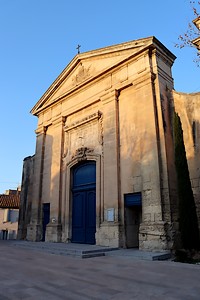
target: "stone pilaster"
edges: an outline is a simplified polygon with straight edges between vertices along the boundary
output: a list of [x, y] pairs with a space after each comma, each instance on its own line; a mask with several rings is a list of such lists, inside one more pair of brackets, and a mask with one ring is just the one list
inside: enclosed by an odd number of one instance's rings
[[120, 240], [119, 227], [120, 221], [120, 193], [119, 178], [120, 174], [119, 149], [119, 139], [118, 110], [118, 94], [115, 90], [108, 93], [101, 98], [103, 106], [103, 172], [104, 176], [103, 191], [103, 209], [104, 213], [103, 215], [103, 219], [96, 233], [96, 243], [100, 245], [109, 246], [113, 246], [118, 247]]
[[51, 174], [51, 179], [52, 183], [51, 192], [50, 215], [50, 221], [46, 228], [46, 232], [45, 241], [54, 242], [61, 242], [62, 238], [61, 212], [62, 198], [62, 161], [64, 137], [64, 119], [60, 116], [52, 119], [53, 133], [52, 153]]
[[[154, 81], [156, 77], [154, 73], [149, 72], [143, 80], [143, 91], [146, 101], [145, 106], [143, 111], [145, 118], [143, 125], [145, 130], [146, 139], [142, 139], [142, 150], [140, 154], [140, 158], [142, 181], [142, 222], [139, 229], [139, 249], [158, 249], [163, 250], [168, 248], [166, 230], [165, 226], [166, 222], [163, 215], [163, 201], [169, 199], [166, 169], [166, 159], [164, 135], [159, 99], [157, 92], [158, 86], [154, 86], [158, 83]], [[165, 195], [166, 199], [164, 199], [163, 189], [165, 186]], [[141, 86], [137, 87], [141, 89]]]
[[42, 190], [43, 173], [44, 159], [45, 144], [46, 134], [46, 127], [41, 127], [36, 130], [37, 137], [36, 146], [36, 150], [34, 164], [33, 186], [32, 200], [31, 217], [30, 223], [27, 227], [27, 240], [34, 241], [40, 241], [42, 238], [42, 208], [41, 208]]

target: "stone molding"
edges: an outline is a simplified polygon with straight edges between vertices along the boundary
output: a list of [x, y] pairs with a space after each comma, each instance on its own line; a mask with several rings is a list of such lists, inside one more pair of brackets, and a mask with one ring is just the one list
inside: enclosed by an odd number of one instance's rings
[[53, 125], [55, 126], [53, 127], [58, 126], [63, 124], [64, 126], [65, 118], [66, 117], [60, 116], [59, 117], [53, 118], [52, 121], [52, 125]]
[[88, 156], [90, 156], [94, 154], [94, 149], [85, 147], [80, 147], [82, 148], [78, 148], [73, 156], [72, 155], [71, 161], [75, 160], [79, 162], [85, 160], [89, 159], [88, 158]]
[[149, 84], [150, 84], [155, 81], [156, 77], [157, 77], [155, 73], [151, 72], [152, 73], [148, 72], [144, 72], [146, 73], [141, 74], [141, 76], [137, 76], [139, 77], [133, 81], [133, 85], [135, 89], [140, 88], [141, 88], [146, 85]]
[[91, 76], [91, 74], [90, 70], [91, 66], [90, 66], [87, 68], [86, 68], [81, 64], [83, 63], [80, 63], [80, 67], [79, 67], [77, 75], [76, 75], [72, 78], [73, 86], [79, 85], [82, 82]]
[[104, 105], [112, 101], [117, 99], [118, 97], [119, 91], [116, 89], [112, 89], [114, 90], [111, 90], [105, 94], [100, 97], [101, 100]]
[[[87, 116], [80, 120], [74, 123], [68, 124], [70, 125], [65, 125], [64, 130], [66, 132], [71, 130], [88, 122], [90, 122], [94, 120], [100, 119], [102, 117], [102, 113], [99, 111], [97, 112]], [[67, 124], [67, 121], [66, 122]]]
[[[69, 145], [71, 137], [71, 130], [76, 129], [88, 123], [96, 121], [98, 125], [98, 139], [99, 145], [103, 146], [103, 114], [99, 111], [95, 113], [94, 113], [83, 118], [74, 123], [72, 123], [68, 126], [66, 125], [67, 121], [67, 119], [65, 123], [64, 130], [65, 134], [64, 143], [63, 155], [62, 156], [63, 160], [67, 161], [71, 161], [75, 155], [75, 154], [71, 157], [67, 156], [69, 155], [68, 151], [69, 149]], [[83, 148], [85, 147], [79, 147], [79, 149]], [[77, 148], [76, 151], [79, 151]]]
[[38, 128], [35, 130], [36, 135], [38, 136], [44, 134], [46, 134], [47, 128], [47, 126], [43, 126]]

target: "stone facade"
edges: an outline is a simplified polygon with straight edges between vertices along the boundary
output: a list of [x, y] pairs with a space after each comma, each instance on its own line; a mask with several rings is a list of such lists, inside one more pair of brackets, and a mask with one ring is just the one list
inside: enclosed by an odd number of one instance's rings
[[[30, 221], [28, 225], [26, 239], [34, 241], [42, 240], [57, 242], [68, 242], [73, 241], [73, 219], [76, 214], [74, 206], [74, 170], [80, 165], [87, 162], [95, 162], [96, 168], [95, 197], [96, 228], [95, 239], [97, 245], [120, 247], [137, 247], [141, 249], [160, 250], [171, 249], [178, 238], [178, 219], [176, 181], [173, 152], [173, 142], [171, 122], [171, 117], [174, 106], [172, 93], [173, 87], [173, 81], [171, 70], [175, 56], [168, 50], [154, 37], [150, 37], [88, 52], [77, 55], [69, 64], [32, 109], [32, 114], [38, 117], [36, 151], [34, 159], [34, 171], [32, 175], [32, 187], [29, 197], [31, 205]], [[45, 224], [44, 207], [50, 207], [49, 216]]]

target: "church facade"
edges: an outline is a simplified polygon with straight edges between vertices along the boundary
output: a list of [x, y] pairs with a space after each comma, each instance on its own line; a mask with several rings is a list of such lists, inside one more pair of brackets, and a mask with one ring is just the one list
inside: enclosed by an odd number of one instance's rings
[[[173, 145], [172, 114], [176, 104], [185, 119], [186, 131], [191, 130], [187, 117], [187, 105], [185, 95], [173, 91], [174, 86], [171, 70], [175, 57], [167, 48], [153, 36], [76, 55], [32, 109], [32, 114], [38, 117], [36, 151], [34, 156], [25, 159], [22, 184], [21, 209], [18, 237], [33, 241], [70, 242], [129, 248], [139, 247], [141, 249], [160, 250], [171, 249], [178, 238], [178, 209]], [[193, 186], [196, 192], [197, 203], [200, 192], [200, 168], [193, 161], [199, 152], [197, 145], [199, 134], [196, 130], [196, 148], [190, 161], [190, 165], [193, 170]], [[24, 211], [28, 206], [28, 216]], [[189, 117], [193, 123], [191, 113]], [[194, 147], [194, 133], [192, 143]], [[200, 104], [199, 93], [197, 97]], [[185, 107], [180, 103], [184, 102]]]

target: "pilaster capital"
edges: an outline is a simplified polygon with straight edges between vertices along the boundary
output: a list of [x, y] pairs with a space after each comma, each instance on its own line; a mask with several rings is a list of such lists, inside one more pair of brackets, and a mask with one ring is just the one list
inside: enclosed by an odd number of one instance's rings
[[52, 125], [55, 126], [60, 126], [60, 125], [64, 126], [66, 118], [62, 116], [59, 116], [52, 119]]
[[113, 90], [112, 90], [108, 92], [107, 93], [102, 95], [100, 98], [103, 104], [106, 104], [112, 101], [117, 100], [119, 95], [119, 91], [115, 89]]
[[47, 126], [42, 126], [38, 127], [35, 131], [36, 135], [39, 136], [43, 134], [46, 134], [47, 128]]
[[140, 88], [141, 88], [146, 85], [151, 84], [154, 82], [157, 77], [157, 75], [153, 72], [146, 72], [140, 76], [138, 76], [137, 80], [136, 78], [134, 82], [133, 81], [133, 85], [135, 89]]

